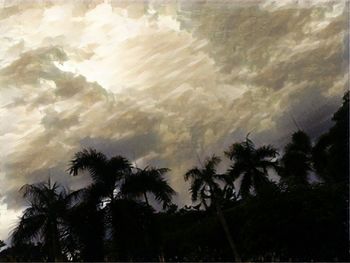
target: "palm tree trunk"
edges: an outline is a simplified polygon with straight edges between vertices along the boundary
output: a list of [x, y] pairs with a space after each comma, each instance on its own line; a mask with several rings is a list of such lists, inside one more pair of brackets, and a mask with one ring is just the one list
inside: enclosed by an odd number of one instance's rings
[[231, 235], [225, 218], [220, 206], [218, 205], [216, 205], [216, 207], [218, 218], [222, 226], [225, 233], [227, 239], [231, 248], [236, 262], [241, 262], [241, 258], [238, 252], [235, 244]]
[[144, 198], [147, 205], [148, 206], [150, 206], [149, 203], [146, 192], [144, 192]]
[[48, 245], [48, 261], [50, 262], [54, 262], [61, 261], [59, 256], [59, 252], [58, 243], [59, 243], [58, 238], [58, 233], [57, 229], [55, 225], [51, 223], [50, 230], [50, 234]]
[[53, 226], [53, 232], [54, 230], [53, 239], [53, 250], [54, 262], [62, 262], [63, 260], [60, 247], [59, 233], [58, 229], [58, 225], [57, 220], [55, 220], [55, 224]]
[[47, 252], [47, 256], [48, 256], [47, 260], [50, 262], [54, 262], [56, 258], [56, 253], [55, 234], [55, 227], [52, 221], [49, 223], [49, 227], [47, 230], [46, 236]]

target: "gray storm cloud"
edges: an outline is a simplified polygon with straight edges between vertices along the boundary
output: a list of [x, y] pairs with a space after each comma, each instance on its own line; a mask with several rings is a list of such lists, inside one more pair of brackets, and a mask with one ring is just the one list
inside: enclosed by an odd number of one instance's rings
[[[57, 1], [1, 1], [0, 94], [0, 146], [0, 189], [3, 205], [9, 212], [0, 214], [1, 226], [14, 218], [13, 210], [22, 206], [18, 193], [19, 186], [47, 179], [48, 175], [72, 188], [78, 188], [89, 182], [88, 177], [71, 177], [64, 172], [72, 155], [83, 147], [93, 147], [110, 155], [123, 154], [141, 166], [149, 163], [172, 168], [168, 180], [178, 192], [177, 202], [182, 203], [188, 201], [187, 188], [183, 180], [183, 172], [197, 163], [197, 159], [213, 153], [219, 153], [235, 140], [241, 140], [250, 131], [256, 143], [272, 143], [281, 147], [295, 129], [291, 117], [295, 118], [300, 126], [315, 137], [329, 127], [331, 115], [337, 109], [347, 85], [348, 39], [346, 1], [307, 1], [276, 3], [272, 1], [249, 2], [179, 1], [160, 2], [116, 1], [83, 1], [79, 2]], [[0, 238], [7, 234], [8, 226], [0, 230]]]

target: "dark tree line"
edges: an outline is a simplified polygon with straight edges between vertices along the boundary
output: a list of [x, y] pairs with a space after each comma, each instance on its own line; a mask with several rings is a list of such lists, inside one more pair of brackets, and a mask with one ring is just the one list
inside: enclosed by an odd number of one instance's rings
[[[87, 187], [76, 191], [70, 191], [51, 181], [21, 187], [24, 197], [29, 203], [12, 234], [12, 245], [0, 251], [0, 261], [217, 261], [349, 261], [349, 218], [348, 214], [349, 188], [349, 93], [345, 93], [342, 105], [334, 115], [332, 128], [313, 143], [307, 134], [301, 129], [292, 134], [291, 140], [280, 154], [272, 145], [257, 147], [247, 136], [244, 141], [232, 144], [223, 154], [232, 162], [224, 173], [217, 172], [221, 159], [213, 154], [202, 164], [187, 171], [183, 178], [188, 181], [192, 204], [179, 209], [171, 200], [175, 193], [164, 178], [170, 170], [166, 168], [148, 167], [141, 169], [133, 166], [125, 157], [116, 156], [109, 159], [104, 154], [92, 149], [85, 149], [75, 154], [69, 166], [68, 173], [75, 177], [86, 171], [91, 177], [93, 182]], [[162, 206], [162, 211], [157, 211], [150, 200], [154, 200]], [[270, 179], [273, 172], [276, 180]], [[240, 187], [236, 189], [237, 181]]]

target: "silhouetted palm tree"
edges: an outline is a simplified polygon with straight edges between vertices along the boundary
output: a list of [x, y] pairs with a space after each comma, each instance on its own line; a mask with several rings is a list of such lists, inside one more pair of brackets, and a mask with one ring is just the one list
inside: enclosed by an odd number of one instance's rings
[[31, 241], [42, 241], [45, 249], [47, 250], [48, 261], [55, 261], [63, 259], [62, 250], [63, 249], [61, 241], [66, 229], [66, 224], [67, 214], [70, 207], [78, 197], [80, 193], [76, 191], [69, 194], [64, 188], [58, 186], [56, 183], [52, 184], [49, 179], [48, 183], [41, 183], [30, 185], [25, 185], [20, 190], [24, 192], [23, 197], [27, 199], [29, 206], [24, 212], [20, 220], [18, 225], [14, 230], [12, 234], [12, 240], [14, 244], [19, 244]]
[[277, 150], [269, 145], [260, 147], [256, 149], [254, 144], [247, 136], [245, 141], [238, 143], [234, 143], [225, 153], [228, 158], [233, 161], [233, 163], [228, 171], [228, 175], [230, 175], [234, 180], [242, 176], [242, 179], [239, 193], [241, 196], [246, 197], [250, 194], [250, 190], [253, 188], [257, 193], [263, 189], [271, 183], [268, 179], [268, 168], [272, 168], [276, 169], [278, 161], [274, 160], [278, 154]]
[[119, 185], [120, 181], [127, 175], [131, 172], [131, 165], [127, 159], [121, 156], [116, 156], [109, 159], [102, 153], [97, 151], [93, 149], [85, 149], [76, 153], [74, 158], [71, 162], [69, 169], [69, 173], [74, 176], [78, 175], [78, 171], [88, 171], [90, 175], [93, 180], [94, 185], [98, 188], [102, 197], [109, 198], [111, 203], [115, 199], [116, 195], [116, 189]]
[[312, 148], [311, 142], [309, 136], [303, 131], [300, 130], [292, 134], [292, 139], [291, 143], [287, 144], [285, 148], [283, 157], [281, 159], [281, 165], [278, 170], [280, 176], [282, 180], [288, 184], [289, 186], [294, 185], [307, 185], [308, 181], [307, 180], [308, 173], [312, 170], [311, 154]]
[[189, 170], [185, 175], [185, 179], [186, 181], [190, 180], [191, 182], [190, 190], [193, 203], [199, 200], [207, 209], [209, 205], [208, 206], [207, 200], [211, 201], [210, 202], [210, 206], [214, 206], [219, 220], [223, 228], [228, 241], [234, 255], [235, 261], [241, 261], [241, 259], [228, 227], [227, 223], [221, 208], [222, 204], [222, 199], [223, 195], [218, 193], [223, 193], [220, 187], [220, 183], [226, 182], [227, 177], [221, 174], [217, 174], [216, 170], [216, 166], [221, 162], [220, 158], [214, 155], [214, 156], [207, 160], [202, 168], [195, 167]]
[[[171, 205], [172, 197], [176, 194], [172, 187], [168, 183], [164, 178], [165, 174], [171, 170], [167, 168], [146, 167], [143, 169], [136, 168], [134, 173], [126, 177], [124, 182], [121, 187], [121, 191], [122, 195], [128, 198], [135, 199], [143, 198], [147, 206], [147, 207], [151, 208], [147, 195], [148, 193], [152, 194], [157, 202], [162, 203], [163, 209], [165, 209]], [[159, 232], [160, 228], [154, 228], [149, 234], [145, 233], [147, 240], [151, 239], [156, 240]], [[162, 249], [159, 250], [160, 256], [162, 258]]]
[[334, 124], [327, 133], [323, 134], [318, 140], [312, 151], [313, 156], [314, 168], [319, 175], [328, 182], [348, 184], [349, 172], [349, 90], [344, 94], [342, 105], [333, 116], [332, 120]]
[[[79, 171], [88, 171], [94, 183], [88, 188], [88, 200], [84, 205], [85, 210], [81, 211], [86, 215], [87, 224], [99, 224], [93, 231], [98, 239], [103, 238], [103, 233], [107, 228], [100, 227], [106, 223], [110, 223], [112, 229], [114, 245], [117, 243], [117, 235], [116, 231], [117, 227], [114, 223], [118, 221], [113, 218], [116, 214], [110, 209], [103, 210], [103, 206], [116, 207], [112, 204], [117, 200], [118, 190], [121, 186], [121, 183], [125, 177], [131, 173], [131, 165], [127, 159], [121, 156], [116, 156], [109, 159], [102, 153], [92, 149], [85, 149], [76, 153], [74, 158], [71, 162], [69, 169], [69, 173], [74, 176], [78, 175]], [[92, 260], [99, 261], [103, 260], [101, 253], [89, 255], [87, 257], [99, 257]], [[86, 244], [89, 248], [91, 244], [87, 237]], [[105, 211], [109, 212], [109, 215], [101, 215]], [[110, 218], [110, 220], [104, 221], [104, 218]], [[89, 254], [90, 248], [85, 251]], [[98, 245], [102, 246], [102, 242]], [[92, 223], [87, 221], [92, 220]]]
[[136, 172], [126, 177], [121, 189], [122, 194], [130, 198], [136, 198], [143, 197], [147, 205], [149, 204], [147, 193], [152, 193], [157, 201], [163, 204], [164, 209], [170, 205], [171, 203], [172, 196], [175, 195], [175, 192], [163, 177], [171, 169], [165, 168], [147, 167], [143, 169], [136, 168]]

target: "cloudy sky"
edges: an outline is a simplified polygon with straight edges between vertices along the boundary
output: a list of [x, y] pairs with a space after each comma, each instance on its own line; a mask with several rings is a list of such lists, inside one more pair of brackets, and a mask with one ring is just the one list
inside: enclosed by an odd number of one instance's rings
[[136, 1], [28, 1], [0, 0], [0, 192], [0, 239], [6, 239], [24, 205], [17, 190], [24, 184], [46, 180], [49, 176], [74, 190], [88, 183], [88, 176], [71, 178], [65, 171], [74, 153], [84, 147], [93, 147], [109, 155], [123, 154], [139, 166], [150, 164], [172, 168], [168, 180], [178, 193], [176, 199], [181, 205], [188, 200], [187, 187], [183, 180], [183, 173], [209, 154], [220, 153], [232, 142], [243, 139], [249, 131], [257, 144], [271, 143], [281, 148], [296, 128], [291, 118], [296, 120], [299, 126], [315, 138], [329, 127], [332, 114], [340, 104], [342, 95], [348, 84], [348, 33], [347, 26], [348, 8], [345, 1], [294, 1], [289, 0], [279, 1]]

